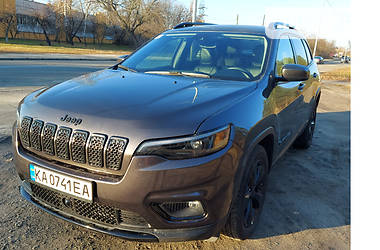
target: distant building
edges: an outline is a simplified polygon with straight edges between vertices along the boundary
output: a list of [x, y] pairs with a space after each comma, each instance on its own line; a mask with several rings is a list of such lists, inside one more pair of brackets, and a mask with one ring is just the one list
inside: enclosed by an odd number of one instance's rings
[[[41, 38], [39, 34], [43, 33], [42, 29], [35, 20], [34, 16], [37, 14], [41, 15], [45, 15], [47, 12], [47, 5], [42, 3], [36, 2], [29, 0], [16, 0], [17, 27], [17, 30], [19, 34], [19, 38], [30, 39], [37, 39]], [[33, 37], [34, 34], [37, 37]]]
[[[46, 40], [43, 34], [43, 30], [37, 22], [35, 18], [36, 15], [45, 16], [49, 10], [48, 5], [30, 0], [0, 0], [0, 16], [5, 13], [15, 14], [17, 18], [17, 23], [15, 27], [15, 38], [23, 39]], [[93, 42], [93, 35], [90, 31], [93, 24], [87, 20], [85, 25], [84, 21], [76, 36], [80, 38], [74, 40], [79, 43], [79, 39], [87, 38], [89, 43]], [[48, 30], [49, 37], [51, 40], [55, 40], [57, 31], [55, 27], [53, 27]], [[5, 32], [4, 25], [0, 23], [0, 37], [5, 37]], [[113, 38], [109, 34], [105, 36], [104, 42], [109, 44]], [[60, 41], [65, 41], [65, 35], [61, 32], [58, 36]], [[53, 24], [56, 21], [54, 16], [52, 16], [53, 20]], [[93, 16], [88, 17], [93, 19]]]
[[4, 13], [5, 12], [15, 13], [16, 11], [15, 4], [15, 0], [0, 0], [0, 14]]

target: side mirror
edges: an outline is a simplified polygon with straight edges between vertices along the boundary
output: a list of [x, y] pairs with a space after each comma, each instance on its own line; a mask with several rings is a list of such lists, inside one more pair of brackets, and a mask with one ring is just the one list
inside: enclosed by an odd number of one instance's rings
[[126, 59], [129, 55], [123, 55], [117, 58], [117, 62], [119, 63]]
[[306, 66], [302, 66], [304, 65], [291, 64], [287, 64], [282, 67], [282, 79], [278, 79], [284, 81], [301, 81], [308, 80], [309, 78], [310, 73]]

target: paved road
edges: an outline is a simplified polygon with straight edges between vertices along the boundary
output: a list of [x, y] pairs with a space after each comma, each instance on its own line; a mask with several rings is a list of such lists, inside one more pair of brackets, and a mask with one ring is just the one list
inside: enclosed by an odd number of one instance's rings
[[52, 61], [40, 61], [36, 60], [30, 61], [10, 61], [2, 60], [0, 63], [0, 87], [23, 86], [42, 86], [51, 85], [62, 82], [81, 75], [103, 69], [107, 67], [111, 66], [115, 63], [111, 61], [72, 61], [68, 60]]
[[[0, 60], [0, 87], [23, 86], [43, 86], [56, 84], [87, 73], [97, 71], [113, 65], [116, 62], [108, 61], [67, 60], [33, 60], [29, 61], [17, 60], [18, 61], [10, 60]], [[346, 67], [350, 64], [343, 64], [327, 61], [326, 64], [318, 65], [320, 72], [325, 72]]]
[[342, 63], [339, 62], [341, 61], [327, 59], [324, 64], [318, 64], [318, 68], [320, 72], [328, 72], [330, 71], [342, 69], [350, 66], [350, 64]]

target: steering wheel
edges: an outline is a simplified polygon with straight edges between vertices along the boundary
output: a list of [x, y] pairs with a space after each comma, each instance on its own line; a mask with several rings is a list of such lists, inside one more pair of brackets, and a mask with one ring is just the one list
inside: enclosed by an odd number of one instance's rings
[[247, 70], [240, 67], [229, 67], [226, 69], [233, 70], [237, 70], [241, 72], [247, 79], [252, 79], [254, 78], [252, 74]]

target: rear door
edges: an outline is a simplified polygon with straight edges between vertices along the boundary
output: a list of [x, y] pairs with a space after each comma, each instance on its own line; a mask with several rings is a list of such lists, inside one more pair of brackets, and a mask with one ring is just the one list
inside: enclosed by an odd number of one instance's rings
[[310, 117], [310, 102], [313, 95], [312, 85], [313, 79], [313, 75], [315, 76], [314, 68], [313, 70], [312, 62], [311, 58], [309, 59], [304, 43], [301, 38], [292, 35], [291, 40], [292, 44], [296, 58], [296, 63], [300, 65], [306, 66], [309, 71], [310, 71], [310, 75], [309, 79], [301, 82], [299, 88], [300, 93], [300, 97], [302, 101], [299, 111], [300, 113], [298, 117], [301, 119], [300, 129], [302, 129], [306, 124]]
[[[302, 121], [301, 116], [301, 111], [303, 100], [299, 87], [301, 82], [297, 81], [279, 81], [273, 90], [271, 95], [276, 106], [274, 112], [277, 113], [279, 130], [279, 143], [281, 149], [285, 148], [292, 140], [296, 136]], [[295, 64], [296, 62], [292, 46], [288, 36], [282, 36], [279, 43], [276, 59], [275, 73], [279, 78], [282, 74], [282, 67], [287, 64]]]
[[309, 45], [305, 39], [302, 39], [303, 44], [306, 52], [306, 55], [308, 59], [308, 68], [310, 72], [310, 78], [308, 82], [309, 85], [307, 87], [304, 92], [305, 102], [309, 104], [308, 107], [309, 105], [310, 113], [314, 106], [313, 98], [315, 98], [315, 93], [316, 93], [320, 77], [320, 76], [317, 64], [312, 60], [312, 57]]

